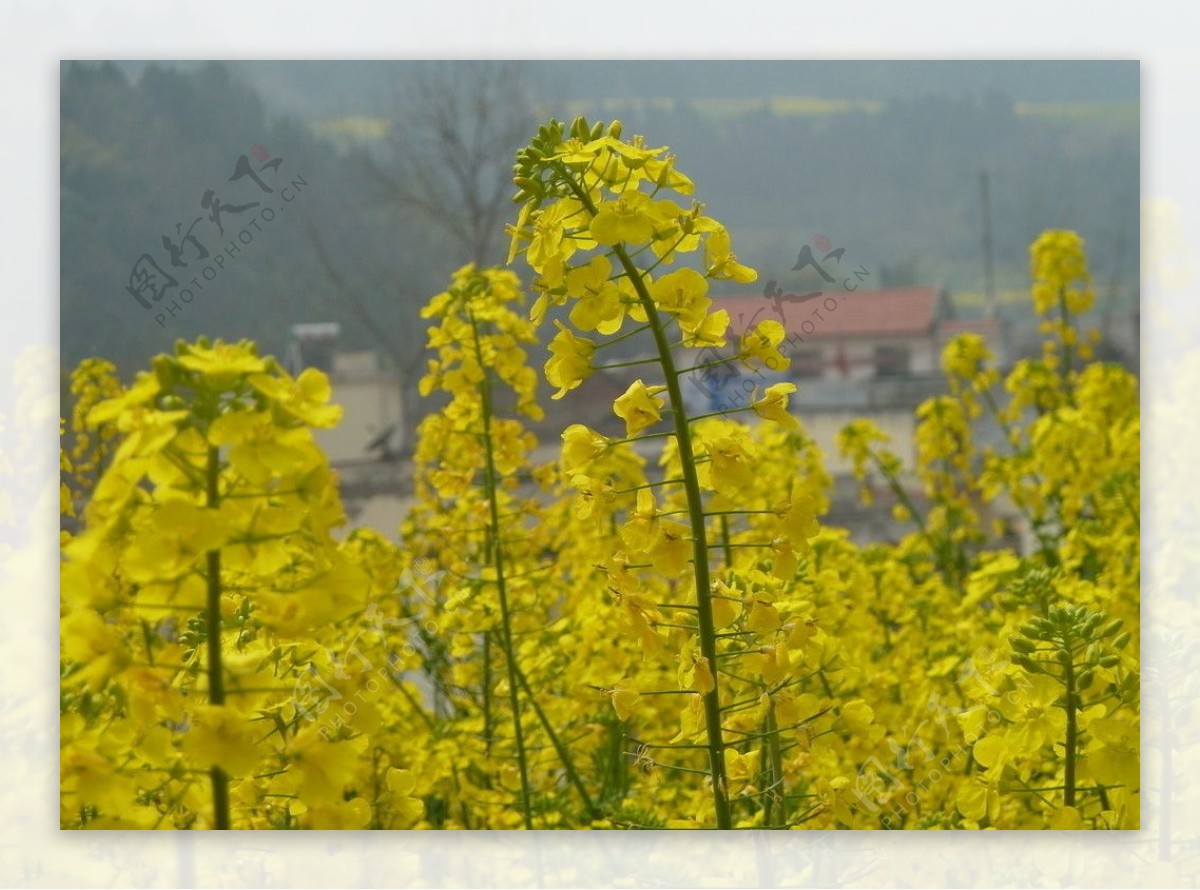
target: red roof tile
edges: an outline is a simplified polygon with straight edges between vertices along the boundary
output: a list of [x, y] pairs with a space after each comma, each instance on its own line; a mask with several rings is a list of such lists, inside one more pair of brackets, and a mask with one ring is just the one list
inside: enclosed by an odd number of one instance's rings
[[[746, 327], [765, 319], [781, 320], [789, 333], [799, 334], [807, 339], [840, 339], [875, 336], [910, 336], [931, 333], [937, 315], [939, 291], [935, 286], [873, 291], [826, 290], [819, 296], [802, 301], [787, 298], [801, 295], [786, 293], [781, 301], [762, 294], [714, 298], [713, 310], [726, 309], [730, 315], [730, 333], [739, 333]], [[828, 308], [828, 300], [836, 300], [836, 308]]]

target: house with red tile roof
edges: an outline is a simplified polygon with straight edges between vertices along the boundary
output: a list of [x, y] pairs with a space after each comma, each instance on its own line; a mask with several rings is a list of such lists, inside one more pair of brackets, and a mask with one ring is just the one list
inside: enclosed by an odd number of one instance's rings
[[798, 381], [829, 380], [869, 381], [879, 379], [918, 378], [938, 375], [941, 349], [952, 336], [969, 330], [983, 334], [1002, 363], [1003, 328], [1000, 321], [956, 319], [946, 290], [934, 287], [912, 287], [883, 290], [829, 290], [813, 294], [763, 294], [718, 298], [715, 307], [730, 312], [730, 333], [735, 335], [769, 317], [781, 322], [788, 335], [784, 351], [791, 356], [791, 379]]
[[728, 355], [742, 332], [769, 318], [781, 322], [787, 335], [779, 350], [790, 358], [790, 368], [778, 374], [760, 373], [733, 365], [690, 375], [685, 390], [696, 411], [724, 410], [749, 403], [755, 392], [774, 382], [791, 381], [799, 387], [790, 400], [792, 410], [825, 453], [832, 472], [848, 472], [849, 468], [837, 454], [836, 435], [847, 422], [860, 417], [871, 419], [893, 438], [893, 449], [910, 467], [913, 456], [914, 411], [923, 400], [948, 391], [940, 366], [940, 355], [947, 341], [959, 333], [973, 331], [984, 336], [1000, 367], [1007, 366], [1004, 323], [995, 319], [957, 319], [947, 291], [938, 287], [911, 287], [881, 290], [852, 290], [834, 287], [816, 294], [785, 294], [768, 286], [766, 293], [714, 298], [714, 309], [728, 311], [730, 347], [716, 352]]
[[[785, 380], [798, 385], [789, 405], [824, 455], [836, 484], [830, 521], [851, 529], [861, 540], [873, 540], [897, 533], [888, 509], [895, 496], [884, 487], [876, 491], [876, 507], [861, 506], [849, 463], [841, 458], [836, 445], [838, 432], [853, 419], [868, 418], [892, 438], [890, 447], [910, 470], [914, 461], [915, 410], [924, 400], [949, 391], [939, 363], [944, 344], [962, 332], [983, 334], [1000, 368], [1009, 366], [1005, 323], [996, 319], [958, 319], [946, 290], [936, 287], [911, 287], [881, 290], [851, 290], [844, 284], [818, 293], [783, 293], [769, 283], [764, 293], [714, 298], [713, 310], [725, 309], [730, 315], [729, 347], [718, 352], [726, 356], [736, 348], [737, 335], [766, 319], [779, 320], [787, 334], [779, 349], [791, 359], [788, 370], [775, 374], [761, 374], [733, 364], [705, 377], [690, 374], [685, 392], [699, 412], [741, 407], [766, 385]], [[915, 501], [922, 503], [925, 496], [917, 479], [906, 473], [902, 481]], [[993, 507], [986, 511], [1006, 521], [1014, 519], [1007, 507]]]

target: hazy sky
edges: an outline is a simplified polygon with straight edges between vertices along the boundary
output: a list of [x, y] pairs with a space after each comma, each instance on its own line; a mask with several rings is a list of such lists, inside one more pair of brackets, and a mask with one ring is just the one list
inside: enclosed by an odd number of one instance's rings
[[[1125, 101], [1139, 99], [1139, 61], [864, 61], [822, 60], [792, 61], [539, 61], [530, 63], [538, 81], [555, 99], [671, 97], [680, 98], [744, 98], [794, 95], [830, 98], [881, 99], [910, 97], [925, 94], [980, 94], [993, 89], [1018, 100], [1040, 102]], [[230, 63], [279, 111], [297, 115], [368, 114], [387, 104], [397, 78], [428, 62], [346, 61], [236, 61]], [[147, 62], [117, 63], [135, 77]], [[199, 66], [202, 62], [177, 62], [180, 67]]]

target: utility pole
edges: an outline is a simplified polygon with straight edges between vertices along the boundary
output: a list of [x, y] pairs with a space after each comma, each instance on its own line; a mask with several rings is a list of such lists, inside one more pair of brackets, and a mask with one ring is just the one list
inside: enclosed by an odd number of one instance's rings
[[996, 313], [996, 298], [994, 278], [993, 245], [990, 211], [989, 180], [988, 173], [984, 169], [980, 174], [980, 190], [982, 225], [982, 244], [983, 250], [985, 297], [984, 318], [990, 320], [994, 318]]
[[1112, 337], [1112, 327], [1117, 308], [1117, 302], [1121, 287], [1122, 267], [1126, 244], [1126, 236], [1125, 231], [1122, 226], [1118, 231], [1113, 252], [1113, 266], [1101, 316], [1101, 333], [1106, 342]]

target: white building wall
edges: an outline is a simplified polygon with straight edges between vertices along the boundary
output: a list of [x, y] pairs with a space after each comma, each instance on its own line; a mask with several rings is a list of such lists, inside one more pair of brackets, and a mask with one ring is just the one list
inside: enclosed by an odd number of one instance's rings
[[837, 446], [837, 436], [843, 427], [853, 420], [867, 417], [892, 439], [886, 447], [899, 457], [907, 470], [912, 467], [914, 455], [913, 437], [914, 427], [913, 410], [872, 411], [868, 416], [862, 411], [817, 409], [796, 412], [808, 435], [813, 438], [824, 455], [827, 469], [834, 474], [851, 473], [852, 464], [840, 456]]
[[343, 407], [343, 418], [335, 428], [314, 430], [315, 439], [333, 463], [379, 457], [378, 453], [368, 452], [367, 447], [374, 439], [390, 427], [401, 426], [403, 414], [403, 392], [398, 377], [379, 369], [377, 357], [373, 352], [353, 352], [336, 354], [331, 375], [332, 401]]
[[[824, 366], [822, 379], [869, 380], [876, 377], [876, 347], [881, 346], [903, 347], [909, 350], [909, 361], [908, 374], [918, 376], [935, 373], [939, 367], [939, 353], [931, 336], [915, 337], [884, 337], [847, 339], [834, 342], [818, 340], [794, 344], [793, 355], [811, 351], [819, 352]], [[844, 354], [848, 365], [846, 374], [837, 364], [839, 354]]]

